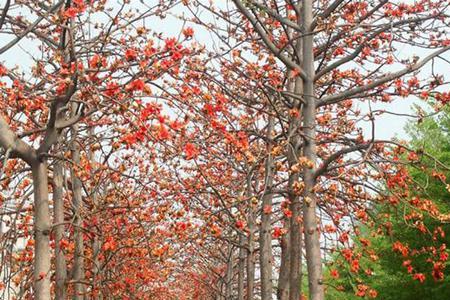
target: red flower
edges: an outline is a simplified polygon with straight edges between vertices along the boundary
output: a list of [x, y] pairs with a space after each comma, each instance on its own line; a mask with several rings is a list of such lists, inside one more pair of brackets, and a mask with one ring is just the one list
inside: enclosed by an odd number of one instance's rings
[[212, 117], [215, 116], [215, 111], [214, 106], [209, 103], [206, 103], [203, 108], [203, 109], [207, 114], [207, 115]]
[[332, 277], [336, 279], [338, 279], [340, 276], [339, 272], [337, 271], [339, 270], [333, 269], [330, 271], [331, 278]]
[[291, 218], [292, 216], [292, 211], [290, 209], [286, 208], [284, 210], [283, 208], [283, 213], [287, 218]]
[[403, 266], [407, 268], [407, 272], [411, 274], [413, 271], [413, 267], [411, 265], [411, 260], [407, 260], [403, 262]]
[[92, 68], [97, 68], [103, 65], [102, 57], [100, 55], [96, 54], [89, 60], [89, 67]]
[[241, 229], [245, 228], [244, 227], [244, 222], [241, 220], [237, 220], [235, 226], [236, 224], [236, 228]]
[[161, 63], [161, 67], [163, 70], [167, 70], [171, 67], [171, 63], [170, 60], [163, 60]]
[[181, 60], [183, 57], [182, 53], [178, 51], [174, 51], [171, 56], [171, 58], [175, 61]]
[[365, 297], [366, 291], [367, 291], [369, 287], [368, 286], [363, 284], [359, 284], [357, 287], [357, 291], [356, 291], [355, 295], [359, 297]]
[[353, 252], [349, 249], [343, 249], [342, 252], [342, 254], [347, 261], [350, 261], [353, 256]]
[[127, 49], [125, 52], [125, 58], [127, 61], [131, 61], [136, 60], [137, 56], [137, 52], [133, 49]]
[[64, 11], [64, 16], [67, 18], [75, 18], [77, 16], [78, 10], [76, 8], [72, 7], [69, 8]]
[[176, 44], [176, 42], [175, 38], [170, 38], [165, 40], [165, 48], [171, 50], [175, 48]]
[[336, 228], [332, 225], [328, 224], [326, 224], [324, 228], [324, 231], [328, 233], [332, 233], [336, 232]]
[[438, 281], [442, 280], [444, 277], [443, 271], [444, 267], [445, 266], [441, 263], [443, 262], [435, 262], [433, 266], [432, 275], [435, 280]]
[[187, 28], [183, 30], [183, 34], [185, 37], [186, 38], [191, 38], [194, 34], [194, 30], [190, 27]]
[[338, 49], [337, 47], [333, 53], [334, 56], [343, 55], [345, 52], [343, 47], [338, 47]]
[[161, 124], [159, 128], [158, 137], [159, 139], [163, 140], [168, 139], [170, 138], [170, 134], [164, 125]]
[[108, 237], [105, 242], [102, 248], [103, 248], [104, 251], [110, 250], [113, 251], [116, 249], [117, 245], [113, 238], [112, 237]]
[[85, 5], [84, 0], [75, 0], [73, 1], [76, 7], [78, 8], [79, 12], [84, 12], [86, 9], [86, 3]]
[[188, 160], [192, 159], [198, 156], [199, 152], [197, 148], [193, 144], [189, 143], [187, 143], [184, 148], [184, 151]]
[[268, 205], [264, 206], [263, 210], [264, 214], [271, 214], [272, 212], [272, 207], [271, 205]]
[[418, 161], [419, 159], [418, 155], [414, 152], [409, 152], [408, 157], [407, 157], [409, 161]]
[[372, 298], [376, 298], [378, 295], [377, 291], [373, 289], [370, 289], [368, 295], [369, 293], [369, 297]]
[[117, 83], [111, 81], [106, 84], [105, 94], [110, 97], [112, 97], [116, 95], [119, 91], [119, 87]]
[[277, 239], [284, 234], [284, 230], [283, 229], [279, 227], [275, 227], [273, 231], [273, 235], [272, 233], [273, 238]]
[[393, 244], [392, 249], [393, 247], [393, 251], [401, 253], [404, 257], [408, 256], [409, 252], [409, 251], [408, 247], [402, 244], [401, 242], [397, 241]]
[[351, 261], [351, 271], [355, 273], [357, 273], [358, 272], [360, 267], [359, 262], [359, 260], [357, 259], [355, 259]]
[[416, 280], [417, 280], [422, 283], [424, 282], [426, 278], [424, 274], [422, 273], [417, 273], [413, 275], [413, 279]]
[[145, 84], [142, 80], [138, 79], [137, 79], [133, 81], [127, 86], [127, 88], [128, 90], [133, 91], [140, 91], [144, 90], [145, 86]]
[[4, 76], [7, 72], [7, 70], [1, 63], [0, 65], [0, 76]]
[[342, 243], [348, 242], [349, 238], [349, 236], [347, 232], [343, 232], [339, 237], [338, 240]]
[[69, 245], [69, 242], [65, 239], [61, 239], [59, 243], [59, 247], [62, 249], [66, 249]]

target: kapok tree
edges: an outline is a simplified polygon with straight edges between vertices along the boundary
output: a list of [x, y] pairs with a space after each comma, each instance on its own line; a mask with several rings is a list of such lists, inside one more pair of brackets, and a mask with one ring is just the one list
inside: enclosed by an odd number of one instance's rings
[[[116, 170], [120, 154], [130, 144], [143, 140], [145, 135], [158, 135], [150, 141], [159, 141], [167, 137], [167, 131], [159, 108], [147, 102], [154, 92], [158, 99], [158, 81], [169, 80], [180, 72], [180, 63], [194, 51], [180, 45], [182, 41], [191, 37], [189, 30], [178, 39], [154, 34], [144, 24], [159, 19], [174, 3], [139, 4], [126, 2], [117, 5], [104, 2], [66, 1], [39, 3], [32, 1], [8, 1], [1, 11], [0, 24], [2, 43], [0, 53], [3, 58], [24, 46], [29, 49], [17, 68], [9, 61], [0, 63], [0, 132], [2, 196], [2, 206], [9, 209], [8, 232], [2, 238], [10, 238], [10, 245], [14, 246], [18, 239], [27, 241], [25, 260], [12, 262], [11, 269], [18, 263], [23, 263], [24, 270], [32, 271], [33, 276], [23, 272], [16, 279], [25, 288], [22, 295], [36, 299], [50, 299], [52, 294], [52, 281], [54, 272], [56, 284], [55, 293], [57, 298], [65, 298], [68, 292], [79, 300], [89, 291], [95, 296], [98, 290], [86, 286], [94, 285], [99, 266], [86, 263], [86, 255], [107, 268], [107, 261], [116, 247], [109, 234], [103, 234], [101, 230], [110, 230], [120, 236], [121, 230], [113, 231], [111, 221], [122, 225], [131, 220], [138, 223], [140, 218], [110, 218], [117, 207], [107, 208], [111, 197], [118, 200], [117, 206], [124, 203], [123, 199], [133, 196], [131, 183], [123, 187], [126, 197], [117, 193], [118, 186], [113, 183], [121, 178]], [[105, 169], [111, 180], [109, 184], [100, 181], [99, 170]], [[137, 229], [132, 226], [128, 230], [136, 232], [136, 239], [146, 237], [145, 228]], [[92, 216], [85, 212], [91, 207], [104, 211], [96, 211]], [[51, 261], [53, 244], [55, 248], [55, 270]], [[14, 278], [8, 276], [7, 289], [11, 287]], [[134, 246], [129, 255], [138, 255]], [[53, 223], [49, 208], [54, 208]], [[101, 225], [95, 229], [95, 219]], [[113, 131], [115, 125], [121, 131]], [[152, 199], [143, 197], [139, 201]]]
[[[232, 0], [235, 9], [219, 5], [203, 6], [201, 2], [195, 3], [221, 17], [221, 23], [205, 24], [220, 37], [223, 23], [231, 37], [225, 43], [236, 42], [248, 57], [251, 49], [259, 53], [271, 53], [276, 64], [291, 82], [271, 90], [278, 102], [280, 115], [288, 119], [286, 127], [279, 121], [279, 128], [287, 128], [278, 142], [280, 160], [287, 164], [284, 175], [290, 179], [285, 187], [293, 217], [289, 233], [291, 243], [287, 252], [291, 267], [283, 270], [293, 278], [286, 293], [279, 295], [280, 299], [298, 299], [300, 295], [299, 275], [301, 271], [301, 240], [303, 235], [308, 275], [309, 295], [311, 299], [323, 299], [325, 287], [322, 271], [322, 264], [324, 243], [320, 233], [340, 231], [341, 240], [346, 240], [346, 229], [352, 220], [363, 221], [368, 218], [366, 208], [380, 197], [375, 182], [396, 180], [394, 153], [384, 146], [391, 142], [377, 139], [375, 128], [377, 118], [386, 112], [375, 107], [381, 102], [395, 111], [395, 100], [407, 97], [426, 99], [432, 94], [443, 103], [449, 99], [439, 88], [445, 81], [433, 64], [449, 51], [448, 20], [448, 3], [444, 1], [422, 1], [412, 4], [390, 1], [371, 2], [349, 1], [271, 1], [267, 2]], [[273, 290], [272, 267], [269, 262], [261, 265], [261, 299], [272, 299]], [[260, 255], [265, 255], [264, 251], [272, 252], [270, 243], [266, 249], [260, 248]], [[370, 127], [369, 134], [364, 134], [360, 126]], [[248, 74], [248, 69], [242, 68], [240, 74]], [[412, 50], [407, 53], [400, 51], [405, 47]], [[199, 18], [193, 18], [194, 22], [202, 23]], [[243, 65], [234, 64], [236, 70]], [[267, 86], [260, 89], [270, 90]]]
[[[212, 73], [211, 64], [197, 62], [191, 66], [191, 72], [184, 79], [184, 85], [174, 88], [176, 92], [168, 94], [177, 102], [177, 106], [185, 106], [189, 122], [183, 128], [184, 139], [180, 139], [180, 149], [185, 157], [179, 163], [173, 166], [172, 174], [176, 174], [178, 184], [172, 184], [173, 193], [180, 195], [180, 203], [192, 216], [193, 222], [200, 224], [200, 229], [193, 245], [200, 255], [191, 259], [193, 265], [199, 265], [208, 276], [203, 285], [210, 289], [212, 293], [220, 297], [232, 297], [233, 286], [236, 270], [236, 253], [245, 253], [247, 260], [255, 260], [255, 237], [256, 229], [251, 226], [256, 213], [253, 199], [260, 187], [255, 187], [255, 177], [261, 177], [260, 168], [264, 161], [265, 143], [261, 143], [259, 137], [251, 141], [261, 130], [256, 125], [264, 116], [255, 109], [250, 109], [224, 87], [227, 83], [218, 82]], [[239, 263], [240, 277], [243, 283], [244, 265]], [[247, 273], [254, 273], [255, 265], [253, 261], [253, 266], [247, 267]], [[244, 290], [240, 284], [238, 293], [243, 296]], [[217, 78], [226, 75], [217, 73]]]

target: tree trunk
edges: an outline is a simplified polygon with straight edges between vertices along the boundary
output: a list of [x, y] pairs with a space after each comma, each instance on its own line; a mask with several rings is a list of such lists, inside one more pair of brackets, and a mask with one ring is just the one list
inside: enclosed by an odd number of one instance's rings
[[[277, 296], [278, 300], [289, 300], [289, 288], [290, 266], [290, 235], [283, 235], [281, 239], [281, 244], [280, 242], [281, 250], [281, 256], [280, 269], [278, 279]], [[289, 220], [285, 219], [285, 229], [289, 230], [290, 225], [289, 224]]]
[[[301, 293], [301, 281], [302, 267], [301, 263], [302, 247], [302, 225], [300, 221], [301, 213], [301, 204], [299, 196], [295, 191], [294, 186], [300, 178], [299, 173], [295, 172], [295, 173], [290, 174], [288, 183], [289, 187], [289, 191], [290, 209], [292, 213], [292, 217], [290, 219], [290, 237], [289, 247], [290, 257], [289, 264], [290, 262], [289, 291], [289, 300], [296, 300], [300, 299]], [[290, 129], [290, 135], [292, 135], [290, 146], [288, 150], [288, 159], [290, 167], [298, 163], [298, 158], [301, 152], [299, 148], [300, 142], [299, 132], [301, 121], [298, 117], [293, 117]], [[296, 77], [293, 89], [293, 92], [297, 95], [303, 94], [303, 81], [298, 77]], [[295, 101], [296, 107], [300, 109], [301, 106], [299, 101]], [[300, 48], [301, 43], [297, 42], [297, 48]]]
[[103, 298], [100, 290], [95, 290], [98, 289], [97, 285], [97, 281], [100, 274], [100, 265], [99, 256], [101, 248], [101, 245], [98, 236], [96, 235], [93, 240], [92, 244], [93, 258], [93, 265], [92, 270], [93, 278], [92, 287], [94, 291], [96, 291], [97, 295], [94, 299], [98, 300]]
[[315, 183], [314, 171], [317, 158], [316, 147], [316, 106], [314, 92], [314, 74], [313, 35], [311, 32], [311, 26], [313, 18], [312, 8], [313, 6], [312, 0], [304, 0], [302, 8], [302, 16], [304, 33], [303, 42], [303, 68], [307, 77], [304, 81], [304, 94], [305, 106], [302, 113], [305, 138], [304, 154], [307, 159], [314, 163], [314, 168], [304, 168], [304, 181], [305, 185], [304, 194], [303, 215], [304, 221], [306, 258], [308, 273], [309, 294], [311, 300], [324, 300], [324, 288], [322, 280], [322, 267], [320, 243], [320, 239], [316, 215], [317, 199], [314, 190]]
[[58, 161], [56, 161], [53, 170], [53, 197], [54, 219], [54, 224], [61, 224], [54, 227], [55, 239], [55, 278], [56, 282], [55, 299], [66, 299], [67, 295], [66, 287], [67, 273], [67, 267], [64, 253], [60, 246], [61, 245], [61, 241], [64, 237], [64, 231], [65, 227], [63, 223], [64, 221], [64, 209], [63, 186], [63, 165]]
[[73, 135], [71, 143], [72, 159], [75, 165], [72, 168], [71, 176], [72, 180], [73, 203], [74, 217], [74, 233], [75, 251], [74, 255], [73, 278], [75, 282], [75, 294], [73, 299], [78, 300], [84, 299], [85, 290], [84, 280], [85, 271], [84, 270], [84, 243], [83, 239], [81, 210], [82, 206], [82, 190], [81, 182], [76, 173], [76, 169], [79, 168], [80, 160], [80, 149], [77, 140], [78, 126], [74, 124], [72, 133]]
[[225, 283], [225, 299], [232, 299], [233, 291], [232, 286], [233, 288], [233, 249], [230, 245], [230, 249], [228, 254], [228, 258], [226, 274]]
[[[294, 191], [294, 186], [300, 178], [298, 172], [294, 172], [289, 175], [288, 182], [288, 189], [289, 209], [292, 213], [291, 218], [285, 218], [286, 222], [285, 226], [288, 230], [287, 236], [283, 236], [281, 247], [282, 254], [278, 286], [278, 299], [282, 300], [295, 299], [299, 298], [301, 291], [301, 285], [299, 284], [301, 271], [300, 255], [301, 251], [301, 246], [298, 241], [301, 230], [298, 220], [300, 215], [301, 206], [299, 197]], [[300, 154], [300, 138], [299, 133], [301, 122], [300, 116], [289, 116], [288, 143], [287, 158], [290, 169], [298, 163], [298, 158]], [[303, 82], [299, 77], [289, 80], [288, 90], [294, 94], [299, 95], [303, 95]], [[295, 50], [294, 54], [301, 56], [302, 50], [302, 45], [301, 40], [297, 40], [295, 44]], [[295, 109], [301, 110], [301, 103], [298, 99], [292, 98], [291, 100]], [[288, 78], [292, 78], [293, 70], [288, 70]], [[294, 36], [290, 31], [291, 40]]]
[[[289, 300], [289, 293], [291, 270], [291, 241], [291, 218], [284, 217], [285, 223], [284, 227], [287, 229], [287, 234], [282, 236], [280, 245], [281, 249], [281, 258], [279, 274], [278, 278], [277, 297], [280, 300]], [[293, 147], [295, 147], [295, 142], [291, 142], [292, 136], [296, 130], [298, 126], [298, 121], [292, 117], [291, 117], [289, 121], [289, 126], [288, 135], [289, 145], [287, 156], [289, 168], [296, 163], [296, 156]], [[296, 174], [290, 174], [288, 182], [288, 194], [290, 195], [293, 189], [292, 185], [295, 180], [293, 177]], [[290, 91], [293, 90], [291, 83], [288, 88]], [[290, 204], [288, 209], [292, 210], [292, 205]], [[292, 196], [289, 196], [289, 201], [291, 201]], [[293, 99], [293, 103], [297, 103], [295, 99]]]
[[274, 126], [274, 121], [272, 116], [269, 117], [266, 136], [268, 140], [267, 145], [267, 157], [265, 165], [264, 196], [263, 194], [261, 219], [260, 236], [259, 244], [260, 248], [260, 261], [261, 283], [261, 300], [272, 300], [272, 289], [273, 285], [272, 280], [272, 247], [271, 224], [271, 213], [264, 213], [265, 208], [273, 206], [272, 205], [273, 166], [273, 159], [271, 153], [272, 149], [272, 134]]
[[245, 273], [245, 236], [242, 234], [240, 234], [239, 241], [239, 247], [240, 245], [239, 251], [238, 272], [238, 300], [244, 300], [244, 283], [245, 277], [244, 279]]
[[34, 299], [39, 300], [50, 300], [50, 265], [50, 251], [49, 238], [51, 227], [50, 213], [49, 212], [47, 163], [36, 160], [32, 166], [33, 183], [34, 191], [34, 227], [35, 247], [34, 251], [35, 256], [34, 263]]
[[[301, 214], [301, 205], [299, 197], [297, 195], [293, 195], [291, 189], [290, 202], [291, 200], [290, 209], [292, 212], [292, 216], [290, 220], [289, 251], [290, 258], [289, 261], [290, 265], [289, 270], [290, 270], [289, 283], [289, 300], [299, 300], [301, 293], [301, 250], [302, 252], [301, 243], [301, 225], [299, 222], [299, 218]], [[297, 176], [292, 176], [289, 180], [297, 181], [299, 177]]]
[[[99, 256], [101, 248], [101, 244], [99, 240], [99, 233], [96, 227], [92, 227], [89, 229], [95, 233], [92, 243], [92, 271], [91, 269], [92, 275], [92, 289], [96, 296], [94, 296], [94, 300], [98, 300], [102, 298], [100, 290], [97, 290], [97, 282], [100, 271], [100, 265]], [[94, 187], [94, 189], [91, 193], [93, 209], [95, 211], [97, 211], [98, 200], [97, 197], [97, 188], [99, 187]], [[90, 149], [89, 148], [88, 154], [89, 162], [96, 164], [95, 152]], [[90, 138], [93, 139], [94, 135], [94, 129], [90, 127], [89, 132]], [[94, 178], [95, 174], [95, 167], [91, 167], [91, 177]]]
[[253, 300], [254, 296], [255, 266], [254, 238], [254, 215], [252, 199], [252, 186], [251, 188], [252, 177], [250, 174], [247, 179], [247, 190], [246, 194], [248, 199], [248, 205], [249, 209], [248, 216], [248, 224], [249, 232], [247, 242], [248, 240], [247, 268], [247, 300]]

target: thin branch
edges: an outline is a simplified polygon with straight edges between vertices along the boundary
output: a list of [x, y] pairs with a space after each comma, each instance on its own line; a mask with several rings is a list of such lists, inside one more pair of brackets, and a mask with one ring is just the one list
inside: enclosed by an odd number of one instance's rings
[[301, 66], [296, 63], [286, 56], [282, 54], [280, 50], [270, 39], [263, 28], [254, 16], [250, 12], [249, 10], [245, 8], [241, 1], [237, 0], [233, 0], [233, 1], [237, 7], [253, 26], [255, 30], [256, 30], [263, 41], [272, 53], [284, 63], [288, 67], [294, 70], [297, 70], [302, 78], [306, 80], [307, 76]]
[[10, 2], [12, 1], [8, 0], [7, 1], [2, 11], [2, 14], [0, 18], [0, 29], [1, 29], [5, 22], [6, 16], [10, 6]]
[[450, 50], [450, 45], [434, 52], [426, 57], [424, 59], [401, 70], [390, 74], [385, 75], [379, 79], [372, 82], [366, 85], [353, 88], [341, 93], [328, 96], [323, 98], [318, 101], [317, 106], [318, 107], [326, 105], [334, 104], [349, 98], [356, 95], [360, 94], [389, 82], [410, 73], [416, 71], [422, 67], [431, 60], [436, 57], [449, 50]]
[[8, 160], [12, 151], [12, 148], [8, 148], [5, 153], [3, 162], [2, 167], [2, 169], [0, 171], [0, 181], [3, 176], [6, 166]]
[[[29, 33], [34, 30], [34, 28], [46, 17], [44, 16], [40, 16], [36, 21], [31, 24], [28, 28], [21, 33], [14, 39], [8, 43], [8, 44], [1, 48], [0, 49], [0, 54], [2, 54], [7, 51], [19, 42]], [[64, 2], [65, 1], [60, 1], [55, 5], [51, 8], [48, 14], [52, 13], [58, 9]]]

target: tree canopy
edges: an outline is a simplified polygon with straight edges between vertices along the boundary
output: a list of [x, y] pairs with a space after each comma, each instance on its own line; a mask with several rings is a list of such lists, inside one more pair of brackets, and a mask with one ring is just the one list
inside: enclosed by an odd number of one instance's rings
[[[449, 191], [447, 181], [446, 149], [427, 144], [446, 140], [445, 118], [434, 122], [426, 112], [405, 112], [403, 108], [413, 102], [431, 103], [433, 113], [441, 113], [449, 102], [447, 65], [450, 61], [450, 3], [446, 0], [391, 1], [329, 0], [229, 0], [225, 1], [187, 0], [5, 0], [0, 3], [0, 277], [0, 299], [133, 299], [296, 300], [304, 298], [323, 300], [330, 291], [329, 275], [345, 281], [334, 288], [353, 291], [358, 297], [377, 297], [389, 283], [373, 281], [384, 262], [406, 273], [413, 287], [442, 288], [447, 263], [446, 224], [450, 219], [445, 200]], [[394, 127], [382, 121], [388, 116], [399, 122], [403, 117], [417, 119], [421, 125], [410, 129], [412, 144], [379, 134], [379, 128]]]

